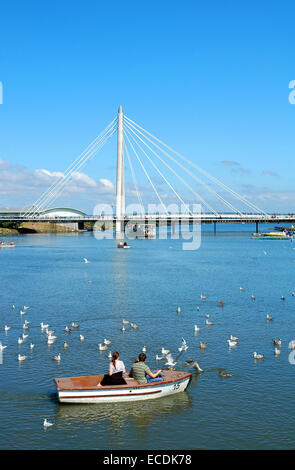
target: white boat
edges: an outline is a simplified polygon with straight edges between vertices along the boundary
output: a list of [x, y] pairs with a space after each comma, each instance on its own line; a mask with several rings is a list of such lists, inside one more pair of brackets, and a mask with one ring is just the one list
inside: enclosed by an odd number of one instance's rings
[[187, 372], [170, 370], [162, 370], [163, 381], [143, 384], [139, 384], [134, 378], [124, 377], [127, 385], [113, 385], [101, 386], [100, 383], [105, 375], [83, 376], [77, 377], [55, 378], [59, 402], [64, 403], [99, 403], [130, 402], [158, 398], [185, 391], [191, 380], [192, 374]]

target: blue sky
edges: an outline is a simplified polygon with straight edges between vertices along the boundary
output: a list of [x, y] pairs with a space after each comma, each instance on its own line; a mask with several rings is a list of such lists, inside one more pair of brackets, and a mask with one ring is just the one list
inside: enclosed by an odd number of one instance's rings
[[[90, 0], [80, 1], [29, 1], [2, 2], [0, 37], [0, 80], [3, 84], [3, 102], [0, 106], [0, 206], [13, 207], [31, 203], [41, 194], [57, 172], [62, 172], [115, 116], [120, 103], [126, 115], [150, 131], [187, 157], [237, 191], [246, 195], [264, 210], [295, 211], [294, 152], [295, 107], [288, 102], [288, 83], [295, 78], [294, 35], [294, 2], [288, 1], [196, 1], [102, 2]], [[99, 180], [115, 182], [116, 144], [114, 140], [82, 171], [98, 184], [93, 191], [86, 181], [73, 191], [68, 190], [58, 202], [91, 212], [95, 202], [112, 201], [114, 194]], [[150, 193], [145, 176], [138, 171], [138, 182], [146, 198]], [[38, 178], [37, 169], [48, 170], [48, 178]], [[127, 182], [132, 180], [126, 168]]]

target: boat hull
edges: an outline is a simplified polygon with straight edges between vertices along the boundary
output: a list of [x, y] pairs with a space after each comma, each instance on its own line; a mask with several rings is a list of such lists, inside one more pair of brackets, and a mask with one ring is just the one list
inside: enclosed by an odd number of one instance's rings
[[87, 382], [83, 388], [75, 388], [61, 389], [58, 381], [63, 379], [55, 379], [57, 385], [58, 399], [60, 403], [82, 404], [83, 403], [105, 403], [130, 402], [142, 400], [148, 400], [163, 397], [184, 391], [190, 383], [191, 377], [193, 375], [186, 373], [176, 378], [170, 378], [169, 374], [165, 374], [163, 382], [152, 383], [140, 385], [138, 384], [134, 385], [134, 379], [131, 380], [132, 384], [130, 387], [127, 379], [127, 385], [121, 386], [99, 386], [87, 388]]

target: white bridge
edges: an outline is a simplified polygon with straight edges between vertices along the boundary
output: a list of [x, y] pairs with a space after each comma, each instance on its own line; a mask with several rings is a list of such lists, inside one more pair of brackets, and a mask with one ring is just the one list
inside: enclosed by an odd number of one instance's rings
[[[124, 231], [124, 227], [128, 221], [138, 222], [147, 221], [157, 223], [214, 223], [215, 229], [217, 223], [256, 223], [256, 231], [259, 223], [295, 223], [295, 214], [268, 214], [261, 209], [244, 195], [238, 193], [179, 153], [126, 116], [120, 105], [117, 116], [110, 123], [66, 170], [38, 199], [31, 207], [27, 208], [17, 217], [0, 216], [0, 220], [64, 222], [111, 221], [115, 223], [117, 237], [122, 238]], [[44, 215], [46, 211], [61, 194], [72, 178], [76, 174], [97, 154], [115, 133], [117, 134], [117, 163], [115, 213], [105, 214], [102, 210], [99, 214], [68, 217]], [[157, 202], [157, 213], [152, 213], [144, 209], [143, 197], [140, 191], [140, 187], [137, 181], [134, 163], [131, 156], [135, 159], [135, 163], [146, 179], [153, 196]], [[128, 213], [128, 205], [126, 211], [125, 160], [126, 155], [129, 166], [129, 173], [133, 181], [132, 198], [138, 197], [136, 206], [139, 210]], [[172, 196], [181, 209], [181, 213], [169, 210], [167, 191], [171, 201]], [[188, 193], [184, 196], [178, 189], [179, 184]], [[197, 204], [202, 209], [197, 213], [193, 210]], [[130, 189], [126, 195], [130, 197]], [[216, 201], [221, 209], [216, 207]]]

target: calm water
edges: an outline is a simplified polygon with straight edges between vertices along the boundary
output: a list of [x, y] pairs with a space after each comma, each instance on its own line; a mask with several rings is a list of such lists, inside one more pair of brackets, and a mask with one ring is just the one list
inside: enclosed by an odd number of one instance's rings
[[[295, 243], [251, 240], [248, 226], [218, 227], [218, 233], [215, 237], [210, 226], [203, 231], [201, 248], [196, 251], [183, 251], [181, 240], [134, 240], [130, 250], [118, 250], [113, 240], [97, 241], [91, 233], [75, 235], [40, 235], [15, 237], [16, 248], [0, 250], [1, 277], [0, 296], [0, 339], [7, 348], [3, 353], [3, 362], [0, 366], [0, 449], [107, 449], [286, 448], [294, 447], [295, 406], [294, 389], [295, 366], [289, 363], [288, 342], [295, 338], [295, 298], [290, 295], [295, 289]], [[205, 372], [195, 376], [187, 391], [171, 397], [134, 404], [106, 405], [60, 405], [56, 399], [53, 377], [96, 374], [108, 370], [108, 360], [105, 352], [99, 353], [97, 344], [107, 338], [112, 340], [111, 350], [119, 350], [127, 367], [131, 366], [133, 358], [146, 346], [149, 366], [156, 367], [155, 355], [164, 346], [176, 352], [184, 335], [189, 347], [177, 364], [178, 369], [190, 370], [184, 360], [196, 358]], [[57, 342], [49, 347], [40, 328], [40, 321], [48, 322], [56, 332]], [[25, 317], [30, 323], [29, 338], [19, 347], [17, 343]], [[139, 324], [139, 330], [120, 332], [122, 317]], [[283, 343], [281, 356], [275, 357], [271, 338], [281, 338]], [[229, 349], [226, 341], [231, 333], [240, 338], [237, 347]], [[78, 322], [81, 327], [67, 336], [63, 329], [73, 321]], [[217, 371], [223, 367], [234, 375], [230, 378], [221, 380]], [[43, 421], [46, 416], [55, 426], [44, 432]], [[264, 353], [264, 361], [253, 361], [253, 351]], [[214, 326], [205, 327], [205, 316], [209, 312]], [[17, 360], [18, 351], [29, 357], [20, 365]], [[51, 357], [60, 351], [62, 358], [58, 365]], [[19, 312], [25, 304], [31, 307], [22, 318]], [[207, 350], [200, 352], [199, 340], [207, 342]], [[266, 313], [275, 317], [273, 322], [266, 322]], [[225, 300], [225, 308], [216, 307], [219, 300]], [[194, 334], [194, 324], [199, 324], [201, 332]], [[3, 332], [5, 323], [13, 328], [7, 333]], [[64, 352], [63, 342], [66, 338], [70, 347]], [[203, 303], [200, 299], [201, 292], [208, 297]], [[82, 344], [79, 339], [79, 334], [86, 336]], [[28, 349], [31, 341], [35, 344], [34, 350]], [[176, 313], [177, 306], [181, 306], [181, 314]], [[84, 265], [83, 256], [91, 261]], [[253, 293], [257, 300], [250, 300]]]

